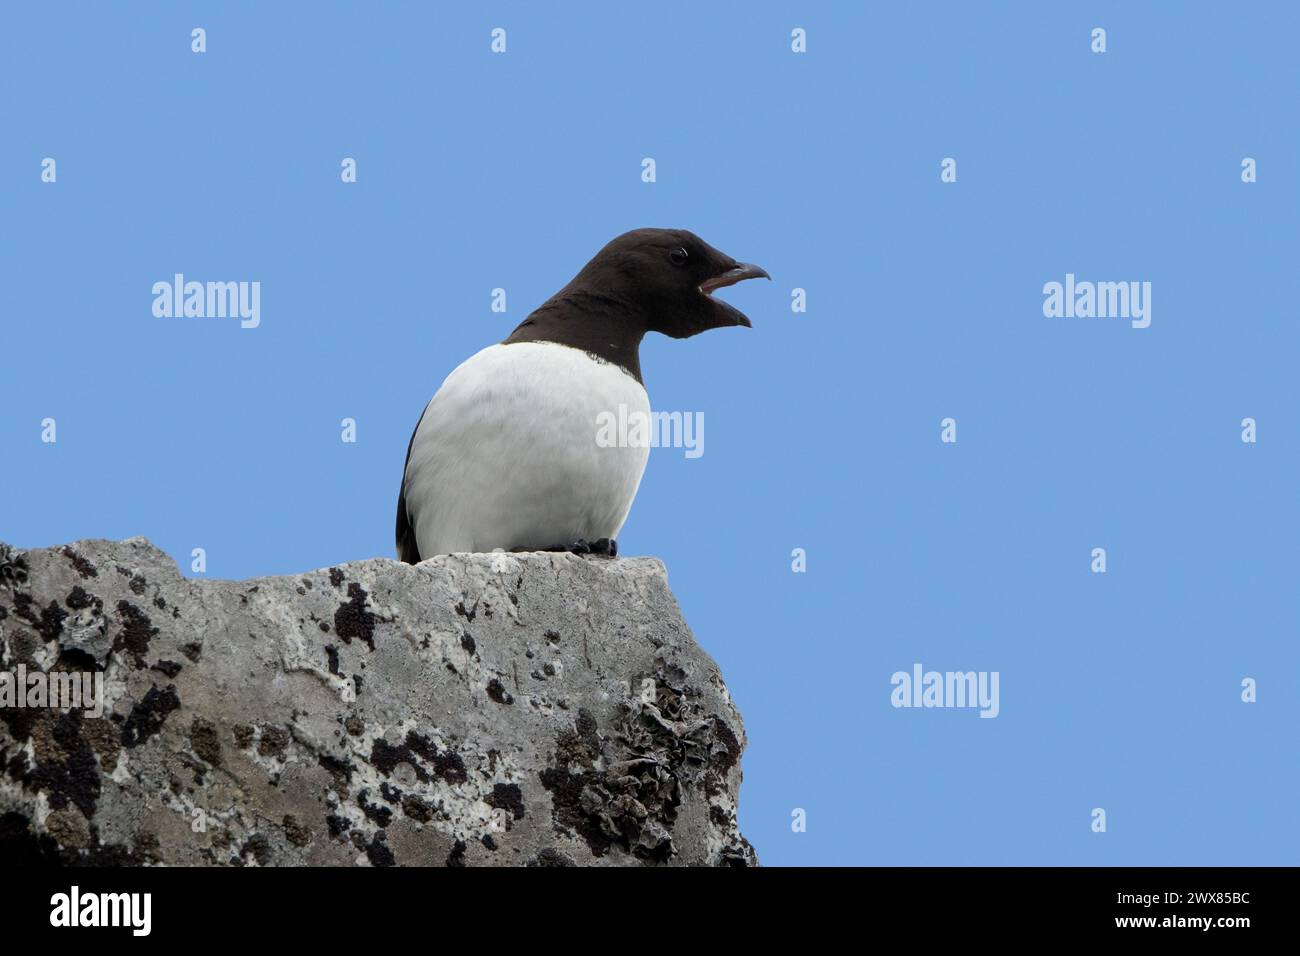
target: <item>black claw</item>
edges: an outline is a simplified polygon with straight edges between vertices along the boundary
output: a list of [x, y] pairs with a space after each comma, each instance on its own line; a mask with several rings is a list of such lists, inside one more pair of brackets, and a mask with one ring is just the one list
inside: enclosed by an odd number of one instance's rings
[[589, 542], [585, 539], [580, 538], [568, 544], [556, 545], [541, 550], [549, 552], [571, 553], [577, 555], [591, 555], [617, 557], [617, 543], [614, 539], [602, 538], [594, 542]]

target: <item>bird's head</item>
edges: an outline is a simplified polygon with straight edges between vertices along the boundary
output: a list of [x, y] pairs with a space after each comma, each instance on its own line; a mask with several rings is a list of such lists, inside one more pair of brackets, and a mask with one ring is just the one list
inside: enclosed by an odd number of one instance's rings
[[712, 295], [716, 290], [750, 278], [771, 278], [763, 268], [733, 259], [686, 230], [645, 228], [623, 233], [604, 246], [570, 283], [589, 293], [614, 298], [634, 308], [632, 313], [643, 317], [646, 331], [654, 331], [676, 338], [685, 338], [710, 329], [731, 326], [751, 327], [751, 321], [737, 309]]

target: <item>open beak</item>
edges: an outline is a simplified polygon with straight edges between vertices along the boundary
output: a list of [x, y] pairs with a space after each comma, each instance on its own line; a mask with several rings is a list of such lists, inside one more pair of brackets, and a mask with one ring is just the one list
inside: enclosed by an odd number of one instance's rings
[[[733, 267], [715, 276], [709, 278], [700, 284], [699, 289], [704, 294], [711, 297], [713, 292], [717, 289], [733, 285], [743, 280], [760, 277], [770, 279], [770, 275], [762, 268], [756, 265], [745, 263], [736, 263]], [[730, 314], [734, 324], [752, 327], [750, 320], [732, 306], [720, 300], [713, 300], [721, 307]]]

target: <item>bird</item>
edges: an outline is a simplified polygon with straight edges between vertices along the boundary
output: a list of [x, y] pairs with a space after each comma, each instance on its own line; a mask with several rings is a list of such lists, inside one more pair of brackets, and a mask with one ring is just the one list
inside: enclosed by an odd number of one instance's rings
[[567, 284], [526, 317], [503, 341], [480, 350], [453, 370], [426, 405], [410, 438], [398, 497], [395, 534], [398, 560], [412, 564], [439, 554], [496, 551], [559, 551], [617, 557], [617, 537], [630, 511], [648, 459], [649, 447], [605, 447], [596, 440], [598, 418], [625, 409], [649, 416], [649, 400], [642, 377], [638, 346], [649, 331], [680, 339], [718, 327], [753, 327], [747, 316], [712, 293], [746, 279], [771, 277], [760, 267], [733, 259], [685, 229], [641, 228], [611, 239]]

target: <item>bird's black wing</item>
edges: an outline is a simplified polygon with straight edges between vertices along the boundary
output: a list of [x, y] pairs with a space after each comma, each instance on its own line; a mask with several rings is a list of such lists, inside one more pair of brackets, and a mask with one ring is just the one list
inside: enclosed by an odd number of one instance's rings
[[397, 505], [396, 524], [396, 545], [399, 559], [405, 563], [416, 564], [421, 560], [416, 540], [415, 531], [409, 520], [406, 504], [405, 491], [406, 469], [409, 463], [414, 440], [424, 416], [423, 411], [421, 417], [412, 433], [408, 448], [403, 470]]

